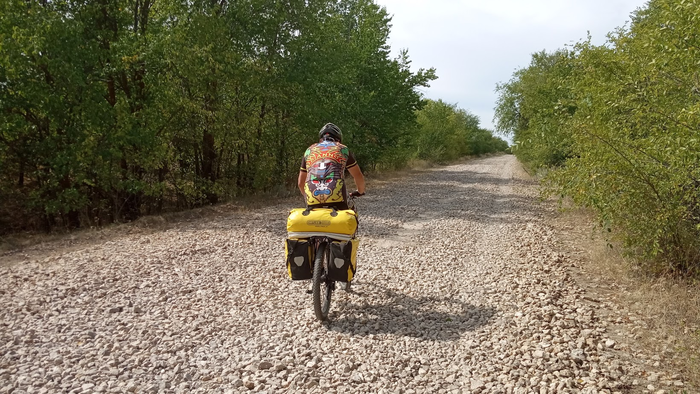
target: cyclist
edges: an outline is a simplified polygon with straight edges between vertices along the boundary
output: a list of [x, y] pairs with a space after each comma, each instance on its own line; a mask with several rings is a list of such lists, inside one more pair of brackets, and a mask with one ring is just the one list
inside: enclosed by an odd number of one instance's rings
[[347, 169], [354, 179], [358, 190], [351, 192], [351, 196], [361, 196], [365, 194], [365, 182], [364, 177], [354, 156], [345, 145], [341, 144], [342, 140], [342, 132], [337, 126], [331, 123], [326, 123], [319, 132], [319, 142], [310, 146], [304, 154], [298, 179], [298, 187], [305, 199], [308, 207], [320, 206], [331, 207], [341, 210], [349, 209], [345, 181], [345, 170]]

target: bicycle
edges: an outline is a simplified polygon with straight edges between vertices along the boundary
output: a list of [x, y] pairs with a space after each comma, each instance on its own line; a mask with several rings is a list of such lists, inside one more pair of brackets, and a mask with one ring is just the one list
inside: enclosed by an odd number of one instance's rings
[[[332, 294], [336, 287], [335, 284], [337, 282], [328, 277], [328, 265], [330, 261], [330, 243], [336, 239], [329, 236], [316, 236], [309, 238], [314, 245], [315, 255], [313, 263], [312, 294], [315, 314], [318, 320], [323, 321], [327, 320], [330, 307]], [[348, 204], [353, 211], [357, 212], [354, 199], [362, 194], [354, 192], [349, 194]], [[350, 282], [345, 282], [345, 290], [350, 291]]]

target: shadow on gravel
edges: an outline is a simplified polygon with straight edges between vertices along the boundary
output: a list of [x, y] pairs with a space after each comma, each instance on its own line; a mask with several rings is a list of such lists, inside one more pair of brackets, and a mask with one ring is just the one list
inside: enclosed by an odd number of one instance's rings
[[449, 298], [425, 297], [416, 298], [390, 290], [385, 290], [384, 302], [379, 304], [364, 304], [360, 305], [349, 302], [342, 306], [342, 316], [332, 317], [327, 329], [363, 336], [373, 334], [390, 334], [436, 341], [451, 341], [458, 340], [462, 333], [475, 330], [490, 323], [496, 312], [496, 308], [486, 307], [478, 307]]

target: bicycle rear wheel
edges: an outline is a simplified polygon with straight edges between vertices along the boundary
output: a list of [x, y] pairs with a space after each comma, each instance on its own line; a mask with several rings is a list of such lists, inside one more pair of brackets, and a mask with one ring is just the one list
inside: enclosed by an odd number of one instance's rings
[[321, 242], [316, 252], [316, 256], [314, 261], [313, 282], [312, 292], [313, 296], [314, 310], [317, 319], [324, 321], [327, 319], [330, 307], [333, 282], [327, 279], [326, 268], [328, 257], [326, 242]]

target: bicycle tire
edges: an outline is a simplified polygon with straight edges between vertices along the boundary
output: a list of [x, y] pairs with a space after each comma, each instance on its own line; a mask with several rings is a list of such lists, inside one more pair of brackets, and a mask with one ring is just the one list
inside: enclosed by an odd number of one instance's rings
[[332, 283], [326, 279], [325, 265], [327, 258], [327, 242], [321, 242], [316, 252], [316, 256], [314, 261], [313, 282], [312, 292], [313, 296], [314, 311], [318, 320], [323, 321], [327, 320], [330, 307], [332, 290]]

